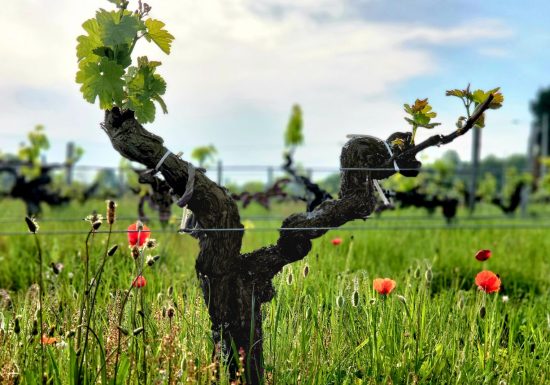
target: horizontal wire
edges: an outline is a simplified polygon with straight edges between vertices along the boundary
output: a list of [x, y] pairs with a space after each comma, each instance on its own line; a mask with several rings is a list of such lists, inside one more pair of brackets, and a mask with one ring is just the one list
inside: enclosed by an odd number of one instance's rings
[[[540, 230], [550, 228], [550, 223], [540, 223], [538, 224], [521, 224], [517, 225], [509, 224], [491, 224], [445, 225], [433, 226], [429, 225], [423, 226], [412, 226], [407, 225], [399, 226], [375, 226], [371, 227], [359, 226], [337, 227], [325, 226], [327, 227], [282, 227], [278, 228], [268, 227], [240, 228], [220, 228], [198, 229], [192, 228], [178, 229], [178, 231], [189, 232], [257, 232], [284, 231], [327, 231], [331, 230], [348, 231], [369, 231], [382, 230], [386, 231], [409, 230], [413, 231], [424, 230], [467, 230], [490, 229], [500, 230], [501, 229], [529, 229]], [[86, 235], [90, 231], [72, 230], [49, 230], [36, 232], [37, 234], [50, 235]], [[32, 233], [23, 231], [10, 231], [6, 232], [0, 232], [0, 236], [32, 235]], [[109, 232], [113, 234], [132, 233], [137, 233], [140, 231], [134, 230], [113, 230]], [[142, 233], [154, 232], [155, 233], [165, 234], [176, 233], [176, 232], [164, 230], [154, 231], [142, 231]], [[109, 230], [96, 230], [94, 234], [108, 234]]]
[[[525, 220], [529, 220], [550, 219], [550, 213], [541, 215], [530, 215], [525, 217], [521, 216], [495, 215], [463, 216], [455, 216], [454, 219], [458, 221], [496, 220], [516, 221]], [[373, 221], [379, 221], [383, 222], [388, 221], [442, 221], [444, 218], [439, 215], [435, 214], [432, 216], [415, 215], [399, 216], [382, 216], [372, 215], [365, 217]], [[248, 216], [241, 216], [240, 220], [265, 221], [278, 221], [286, 219], [288, 216], [276, 215], [271, 216], [253, 215]], [[44, 223], [83, 222], [85, 221], [84, 216], [77, 218], [63, 218], [59, 217], [45, 218], [37, 218], [39, 223]], [[24, 217], [9, 217], [0, 219], [0, 224], [24, 223]], [[117, 221], [126, 221], [124, 220], [136, 221], [139, 216], [117, 216]], [[149, 220], [158, 221], [154, 213], [148, 216]], [[179, 222], [182, 218], [175, 215], [172, 219]]]

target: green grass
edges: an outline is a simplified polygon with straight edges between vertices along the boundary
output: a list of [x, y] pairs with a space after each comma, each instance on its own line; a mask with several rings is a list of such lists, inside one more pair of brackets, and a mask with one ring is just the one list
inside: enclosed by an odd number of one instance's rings
[[[266, 379], [269, 384], [542, 384], [550, 383], [550, 310], [550, 237], [548, 228], [511, 229], [505, 228], [440, 228], [444, 221], [423, 221], [424, 213], [416, 210], [383, 214], [393, 220], [354, 222], [348, 226], [367, 226], [369, 231], [332, 231], [314, 242], [313, 250], [305, 260], [286, 267], [275, 280], [277, 295], [271, 303], [264, 305]], [[149, 226], [160, 245], [153, 253], [162, 255], [158, 263], [144, 271], [148, 286], [132, 292], [122, 326], [131, 332], [124, 340], [117, 383], [137, 384], [143, 355], [143, 335], [132, 336], [131, 331], [140, 326], [140, 293], [144, 298], [148, 384], [168, 384], [169, 372], [172, 382], [210, 384], [212, 347], [209, 320], [195, 276], [194, 259], [199, 247], [188, 235], [175, 235], [175, 225], [164, 234], [154, 219]], [[46, 211], [38, 235], [43, 251], [46, 294], [44, 301], [45, 329], [61, 341], [46, 348], [48, 375], [53, 384], [73, 384], [77, 357], [74, 337], [66, 335], [78, 325], [79, 305], [83, 296], [86, 222], [48, 222], [47, 218], [82, 218], [95, 209], [104, 213], [104, 202], [93, 202]], [[9, 383], [17, 372], [20, 384], [40, 383], [40, 342], [33, 323], [37, 318], [38, 300], [36, 288], [38, 269], [36, 247], [29, 235], [0, 236], [0, 288], [8, 289], [13, 305], [0, 308], [0, 383]], [[125, 234], [113, 234], [110, 244], [119, 244], [119, 252], [109, 259], [97, 295], [96, 312], [91, 325], [98, 339], [90, 335], [84, 379], [88, 382], [107, 383], [112, 380], [117, 311], [123, 291], [129, 287], [135, 275], [134, 260], [130, 257]], [[20, 202], [1, 201], [0, 231], [26, 231]], [[484, 268], [500, 274], [504, 291], [487, 296], [475, 289], [474, 276]], [[245, 233], [243, 252], [275, 242], [277, 231], [252, 231]], [[91, 243], [90, 270], [95, 273], [106, 247], [107, 234], [97, 234]], [[396, 290], [384, 299], [372, 290], [372, 279], [387, 276], [398, 282]], [[546, 224], [546, 219], [520, 219], [460, 220], [461, 224]], [[119, 215], [130, 217], [135, 213], [135, 200], [119, 201]], [[490, 248], [494, 256], [482, 264], [473, 258], [477, 249]], [[301, 209], [299, 205], [277, 206], [271, 214], [280, 216]], [[281, 221], [252, 221], [256, 229], [278, 227]], [[47, 236], [47, 231], [67, 230], [81, 230], [84, 234]], [[243, 216], [270, 215], [256, 206], [243, 211]], [[49, 267], [51, 262], [63, 262], [64, 270], [56, 276]], [[114, 229], [125, 230], [132, 220], [116, 221]], [[341, 246], [333, 246], [329, 240], [338, 236], [344, 238]], [[162, 315], [172, 306], [176, 315], [171, 319]], [[481, 214], [494, 215], [490, 208], [481, 207]], [[18, 217], [20, 222], [6, 224], [1, 221]], [[19, 317], [20, 331], [15, 333], [15, 317]], [[427, 270], [432, 270], [432, 281], [425, 280]], [[307, 263], [309, 275], [303, 275]], [[221, 383], [228, 383], [223, 373]], [[479, 314], [484, 306], [485, 316]]]

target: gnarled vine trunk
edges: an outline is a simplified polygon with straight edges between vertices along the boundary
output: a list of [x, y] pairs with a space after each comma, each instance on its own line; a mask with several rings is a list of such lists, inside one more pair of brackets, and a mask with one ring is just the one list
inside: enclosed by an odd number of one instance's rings
[[[448, 136], [435, 136], [416, 146], [410, 144], [410, 133], [394, 133], [385, 141], [372, 137], [356, 137], [347, 142], [341, 152], [341, 185], [338, 199], [326, 200], [309, 212], [292, 214], [283, 221], [279, 238], [275, 244], [244, 254], [240, 253], [243, 234], [238, 208], [228, 191], [207, 178], [199, 168], [194, 178], [194, 191], [187, 205], [194, 214], [199, 229], [195, 234], [201, 247], [195, 266], [212, 324], [211, 329], [215, 345], [214, 354], [220, 353], [227, 359], [231, 374], [235, 377], [238, 366], [236, 354], [244, 354], [247, 384], [253, 385], [263, 383], [263, 354], [261, 305], [271, 300], [275, 294], [272, 279], [287, 264], [303, 259], [311, 251], [312, 240], [323, 235], [331, 228], [338, 227], [352, 220], [367, 218], [375, 208], [374, 180], [387, 178], [399, 169], [402, 174], [416, 176], [421, 165], [415, 158], [416, 153], [429, 146], [450, 141], [468, 131], [467, 127]], [[103, 127], [115, 149], [127, 159], [137, 162], [154, 169], [167, 150], [161, 138], [147, 131], [135, 119], [131, 111], [122, 112], [115, 108], [106, 112]], [[177, 195], [181, 195], [185, 192], [188, 179], [188, 163], [171, 153], [161, 165], [159, 170]], [[403, 148], [395, 147], [392, 155], [392, 141], [399, 138]], [[233, 229], [230, 231], [207, 231], [221, 228]]]

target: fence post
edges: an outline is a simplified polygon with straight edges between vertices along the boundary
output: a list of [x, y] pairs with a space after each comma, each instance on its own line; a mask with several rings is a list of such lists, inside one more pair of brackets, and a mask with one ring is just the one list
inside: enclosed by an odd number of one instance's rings
[[474, 127], [473, 130], [472, 153], [472, 173], [471, 177], [469, 203], [469, 209], [471, 215], [475, 209], [476, 199], [477, 183], [479, 167], [479, 163], [481, 144], [481, 129], [478, 127]]
[[273, 166], [268, 166], [267, 169], [267, 185], [268, 187], [273, 185], [274, 175], [274, 171]]
[[[550, 128], [550, 114], [547, 113], [542, 116], [542, 120], [541, 151], [541, 158], [547, 158], [549, 154]], [[547, 167], [545, 162], [541, 162], [541, 178], [544, 178], [547, 172]]]
[[221, 158], [217, 163], [217, 182], [221, 187], [223, 180], [223, 164]]
[[74, 161], [75, 153], [75, 149], [74, 142], [68, 142], [66, 146], [66, 158], [65, 162], [66, 172], [66, 181], [67, 185], [71, 185], [73, 180]]
[[528, 138], [527, 159], [527, 170], [533, 179], [532, 183], [526, 183], [523, 188], [521, 194], [521, 217], [527, 217], [528, 202], [531, 192], [533, 188], [533, 184], [535, 180], [535, 174], [534, 155], [533, 153], [535, 141], [538, 134], [539, 127], [536, 123], [532, 123], [530, 131], [530, 134]]

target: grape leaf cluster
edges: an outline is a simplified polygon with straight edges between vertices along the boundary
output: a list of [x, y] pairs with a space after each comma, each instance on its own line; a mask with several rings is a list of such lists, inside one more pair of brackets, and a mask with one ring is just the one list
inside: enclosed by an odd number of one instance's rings
[[441, 124], [439, 123], [431, 122], [431, 119], [436, 117], [437, 115], [432, 109], [428, 102], [428, 98], [424, 99], [416, 99], [415, 103], [412, 106], [408, 104], [404, 104], [404, 110], [410, 116], [404, 118], [408, 123], [412, 125], [413, 131], [412, 130], [411, 144], [413, 144], [417, 128], [420, 127], [431, 129]]
[[[489, 109], [497, 109], [501, 107], [504, 100], [504, 97], [500, 91], [499, 87], [486, 91], [479, 89], [472, 92], [470, 89], [470, 84], [464, 90], [456, 89], [446, 91], [446, 96], [453, 96], [461, 99], [466, 109], [467, 116], [460, 116], [456, 124], [459, 129], [461, 129], [467, 119], [472, 115], [476, 108], [482, 104], [492, 93], [493, 99], [489, 105]], [[485, 128], [485, 114], [483, 114], [476, 122], [473, 127]], [[474, 111], [470, 111], [472, 106], [474, 107]]]
[[109, 11], [102, 9], [97, 11], [95, 17], [84, 22], [82, 26], [86, 33], [77, 38], [78, 71], [76, 75], [76, 82], [81, 84], [81, 91], [85, 100], [93, 104], [98, 100], [101, 109], [111, 109], [117, 107], [134, 111], [137, 120], [141, 123], [154, 122], [156, 111], [156, 102], [165, 114], [168, 110], [162, 96], [166, 91], [166, 82], [156, 71], [161, 62], [151, 61], [146, 57], [139, 57], [134, 65], [131, 56], [137, 42], [142, 38], [154, 43], [165, 53], [169, 54], [174, 37], [164, 28], [165, 24], [161, 21], [147, 17], [151, 7], [140, 2], [140, 8], [134, 12], [127, 10], [128, 1], [108, 0], [117, 6], [118, 10]]

